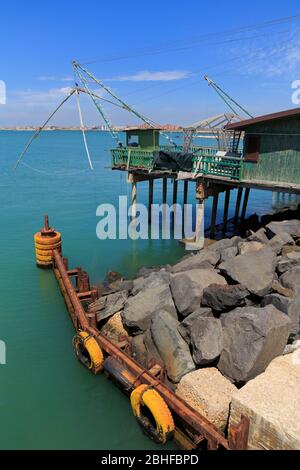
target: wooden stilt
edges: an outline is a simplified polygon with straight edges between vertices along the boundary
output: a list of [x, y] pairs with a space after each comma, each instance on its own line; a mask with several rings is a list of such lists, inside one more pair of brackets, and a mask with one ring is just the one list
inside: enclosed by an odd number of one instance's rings
[[244, 220], [246, 215], [247, 206], [250, 192], [250, 188], [246, 188], [245, 190], [243, 204], [241, 216], [241, 220]]
[[241, 186], [238, 190], [236, 204], [235, 215], [234, 220], [234, 224], [237, 225], [239, 217], [240, 208], [243, 191], [243, 189]]
[[152, 211], [153, 197], [153, 193], [154, 181], [151, 177], [151, 179], [149, 179], [149, 192], [148, 209], [148, 222], [150, 226], [152, 222]]
[[167, 178], [163, 178], [163, 204], [166, 204], [167, 202]]
[[213, 203], [211, 220], [211, 224], [210, 237], [213, 239], [215, 237], [216, 227], [216, 221], [218, 204], [219, 194], [220, 193], [216, 192], [213, 197]]
[[225, 193], [224, 209], [223, 222], [223, 232], [225, 235], [227, 228], [228, 214], [230, 199], [230, 189], [227, 189]]

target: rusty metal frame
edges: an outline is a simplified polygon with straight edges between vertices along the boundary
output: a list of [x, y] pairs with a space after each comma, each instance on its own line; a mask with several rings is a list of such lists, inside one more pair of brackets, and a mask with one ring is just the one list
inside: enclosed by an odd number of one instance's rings
[[96, 340], [101, 348], [108, 356], [112, 356], [118, 359], [131, 373], [135, 378], [134, 387], [142, 383], [154, 386], [164, 399], [172, 411], [176, 423], [181, 431], [185, 431], [188, 435], [193, 437], [193, 441], [197, 445], [201, 442], [206, 441], [208, 450], [224, 449], [228, 450], [246, 448], [246, 441], [245, 422], [246, 418], [244, 416], [240, 426], [235, 429], [231, 428], [232, 437], [228, 440], [219, 431], [215, 426], [178, 396], [166, 385], [148, 370], [144, 368], [125, 352], [100, 333], [96, 326], [96, 322], [94, 318], [89, 318], [87, 313], [84, 309], [80, 297], [80, 293], [78, 293], [70, 280], [70, 276], [76, 276], [80, 269], [72, 270], [67, 270], [67, 260], [63, 258], [58, 250], [53, 250], [53, 269], [63, 295], [73, 323], [76, 330], [84, 330], [91, 334]]

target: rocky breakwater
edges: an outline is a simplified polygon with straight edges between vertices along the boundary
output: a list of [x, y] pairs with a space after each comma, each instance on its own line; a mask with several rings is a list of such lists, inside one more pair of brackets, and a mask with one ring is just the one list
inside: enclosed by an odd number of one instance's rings
[[[300, 302], [300, 220], [291, 220], [270, 223], [256, 232], [248, 232], [247, 238], [235, 237], [218, 241], [199, 253], [186, 255], [175, 265], [141, 269], [134, 280], [118, 279], [102, 288], [102, 296], [89, 306], [90, 313], [97, 314], [98, 325], [102, 332], [116, 342], [126, 335], [131, 346], [131, 355], [146, 368], [156, 363], [164, 369], [166, 383], [185, 399], [213, 420], [223, 432], [227, 421], [233, 391], [242, 387], [248, 382], [264, 372], [273, 359], [289, 351], [299, 336]], [[221, 406], [211, 407], [204, 404], [211, 400], [211, 388], [214, 388], [213, 399]]]

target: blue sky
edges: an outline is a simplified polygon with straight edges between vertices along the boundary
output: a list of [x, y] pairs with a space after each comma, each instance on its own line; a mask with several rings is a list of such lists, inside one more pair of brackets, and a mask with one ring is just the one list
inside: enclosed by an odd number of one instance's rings
[[[71, 61], [75, 59], [83, 63], [112, 89], [143, 113], [160, 123], [188, 124], [226, 110], [225, 106], [203, 79], [205, 72], [254, 114], [291, 108], [292, 82], [300, 79], [300, 1], [278, 2], [253, 0], [249, 2], [232, 1], [224, 2], [190, 1], [124, 1], [102, 2], [91, 0], [80, 2], [63, 0], [37, 1], [12, 1], [1, 4], [0, 53], [0, 79], [5, 81], [7, 89], [7, 105], [0, 105], [0, 126], [19, 125], [38, 125], [65, 95], [73, 80]], [[53, 124], [78, 125], [75, 101], [71, 102], [53, 119]], [[85, 124], [99, 124], [98, 115], [89, 100], [82, 98]], [[121, 110], [109, 107], [107, 111], [114, 123], [120, 125], [137, 121]], [[297, 15], [294, 19], [282, 20]]]

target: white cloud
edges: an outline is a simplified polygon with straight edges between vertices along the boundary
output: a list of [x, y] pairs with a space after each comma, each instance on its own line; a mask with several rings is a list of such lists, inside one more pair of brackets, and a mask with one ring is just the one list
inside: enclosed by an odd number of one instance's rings
[[43, 91], [39, 90], [30, 90], [32, 89], [14, 91], [10, 93], [9, 100], [12, 105], [20, 105], [28, 107], [45, 106], [51, 105], [57, 103], [70, 93], [71, 87], [63, 87], [61, 88], [54, 88], [47, 90]]
[[292, 76], [299, 75], [300, 57], [300, 32], [293, 32], [287, 40], [279, 40], [272, 44], [267, 45], [263, 48], [258, 48], [254, 47], [239, 49], [239, 53], [243, 52], [243, 58], [239, 66], [239, 70], [247, 74], [263, 76], [267, 78], [273, 78], [285, 76]]
[[38, 80], [43, 81], [55, 81], [68, 82], [72, 82], [74, 81], [74, 77], [68, 76], [64, 77], [52, 76], [48, 76], [44, 75], [46, 76], [40, 76], [39, 75]]
[[137, 82], [144, 81], [169, 81], [180, 80], [188, 78], [193, 74], [188, 71], [182, 70], [160, 71], [150, 71], [144, 70], [146, 71], [140, 71], [135, 74], [131, 75], [124, 75], [108, 78], [104, 81], [139, 81]]

